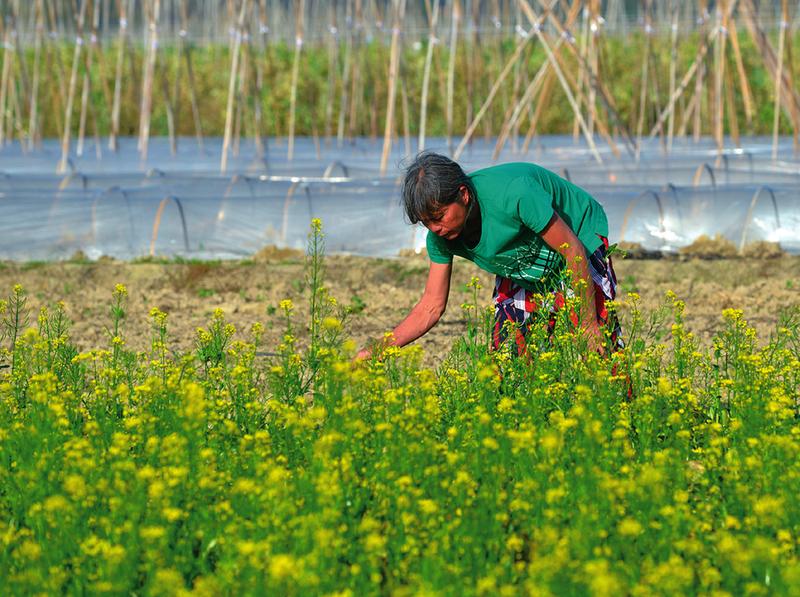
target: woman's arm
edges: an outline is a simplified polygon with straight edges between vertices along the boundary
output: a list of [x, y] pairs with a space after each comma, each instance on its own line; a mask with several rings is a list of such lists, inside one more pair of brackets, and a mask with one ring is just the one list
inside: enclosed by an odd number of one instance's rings
[[558, 214], [554, 213], [550, 221], [541, 233], [541, 237], [547, 245], [564, 256], [568, 268], [572, 273], [573, 288], [580, 289], [581, 307], [580, 319], [581, 325], [587, 333], [590, 347], [603, 353], [603, 335], [599, 328], [595, 306], [596, 302], [594, 283], [589, 272], [587, 252], [583, 244], [571, 229]]
[[[403, 346], [419, 338], [431, 329], [439, 320], [445, 311], [449, 294], [452, 268], [452, 264], [440, 264], [431, 262], [429, 272], [424, 292], [420, 300], [412, 309], [406, 318], [394, 329], [390, 345]], [[371, 356], [372, 350], [364, 347], [357, 355], [357, 359], [367, 358]]]

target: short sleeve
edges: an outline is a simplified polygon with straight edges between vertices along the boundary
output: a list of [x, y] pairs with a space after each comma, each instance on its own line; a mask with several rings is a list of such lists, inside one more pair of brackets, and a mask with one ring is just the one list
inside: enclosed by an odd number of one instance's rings
[[511, 193], [513, 201], [517, 202], [517, 212], [522, 223], [538, 234], [545, 228], [552, 218], [554, 212], [552, 196], [546, 191], [538, 181], [528, 176], [521, 176], [512, 182], [506, 194]]
[[426, 247], [429, 258], [432, 262], [440, 264], [450, 264], [453, 260], [453, 254], [446, 245], [444, 240], [429, 230], [426, 239]]

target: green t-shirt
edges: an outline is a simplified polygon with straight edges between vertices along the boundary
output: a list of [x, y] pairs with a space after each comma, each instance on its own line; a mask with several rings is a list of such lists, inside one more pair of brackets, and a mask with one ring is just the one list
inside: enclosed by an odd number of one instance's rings
[[478, 170], [469, 176], [476, 192], [481, 216], [481, 236], [477, 245], [469, 249], [461, 239], [447, 240], [429, 231], [426, 244], [429, 257], [435, 263], [451, 263], [455, 254], [472, 261], [486, 271], [511, 279], [525, 288], [537, 290], [544, 277], [563, 268], [564, 258], [545, 244], [540, 235], [555, 212], [563, 219], [583, 244], [588, 255], [593, 252], [603, 243], [599, 236], [608, 237], [608, 224], [604, 210], [596, 200], [584, 190], [544, 168], [530, 163], [509, 163]]

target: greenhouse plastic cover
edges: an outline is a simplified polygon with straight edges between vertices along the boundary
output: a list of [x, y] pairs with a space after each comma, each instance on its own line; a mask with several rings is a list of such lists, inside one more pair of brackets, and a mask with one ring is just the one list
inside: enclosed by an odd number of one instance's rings
[[[46, 141], [34, 151], [23, 151], [18, 144], [0, 150], [0, 200], [4, 209], [0, 225], [0, 258], [19, 260], [66, 259], [80, 251], [92, 259], [105, 255], [125, 259], [151, 255], [196, 258], [233, 258], [250, 256], [266, 245], [304, 250], [311, 218], [322, 219], [327, 252], [387, 257], [424, 247], [426, 229], [406, 223], [400, 203], [399, 187], [404, 157], [412, 153], [402, 139], [395, 143], [386, 177], [379, 174], [381, 141], [362, 139], [341, 145], [297, 138], [292, 161], [287, 159], [286, 142], [271, 140], [262, 153], [245, 143], [229, 158], [226, 173], [220, 173], [221, 139], [205, 139], [201, 150], [193, 139], [180, 139], [174, 156], [168, 139], [150, 139], [147, 161], [142, 162], [134, 139], [123, 139], [117, 152], [87, 143], [81, 156], [71, 154], [65, 174], [55, 173], [61, 156], [58, 141]], [[773, 160], [770, 139], [749, 139], [742, 148], [719, 153], [710, 142], [677, 141], [669, 155], [657, 141], [643, 147], [638, 157], [600, 149], [600, 163], [586, 145], [566, 137], [542, 137], [525, 155], [510, 144], [496, 162], [533, 161], [585, 188], [603, 205], [609, 218], [611, 242], [624, 240], [652, 250], [675, 251], [703, 235], [722, 235], [740, 247], [757, 240], [778, 242], [785, 251], [800, 253], [800, 168], [789, 138], [781, 141], [778, 160]], [[458, 160], [467, 172], [493, 164], [494, 141], [475, 140]], [[426, 148], [448, 154], [448, 145], [441, 139], [432, 139]]]

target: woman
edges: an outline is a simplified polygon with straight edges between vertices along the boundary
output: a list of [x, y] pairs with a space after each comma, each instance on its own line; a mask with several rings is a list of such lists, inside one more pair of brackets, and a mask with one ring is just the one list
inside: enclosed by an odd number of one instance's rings
[[[616, 280], [611, 263], [606, 254], [608, 225], [604, 209], [588, 193], [544, 168], [528, 163], [501, 164], [466, 175], [457, 163], [442, 155], [426, 151], [417, 156], [406, 172], [402, 193], [405, 211], [411, 223], [420, 222], [428, 228], [427, 250], [431, 263], [423, 297], [394, 331], [390, 344], [402, 346], [422, 336], [436, 324], [445, 310], [449, 294], [453, 257], [457, 254], [496, 276], [494, 292], [495, 320], [493, 343], [495, 350], [505, 338], [505, 321], [511, 321], [519, 325], [516, 339], [519, 353], [525, 350], [524, 336], [530, 316], [537, 308], [536, 295], [554, 294], [551, 311], [564, 305], [564, 289], [556, 286], [567, 263], [571, 272], [573, 286], [580, 294], [581, 313], [571, 313], [573, 322], [584, 330], [590, 347], [601, 352], [606, 351], [606, 335], [602, 328], [608, 328], [612, 348], [621, 348], [620, 331], [616, 318], [609, 316], [605, 302], [615, 298]], [[357, 358], [370, 357], [371, 349], [363, 349]]]

